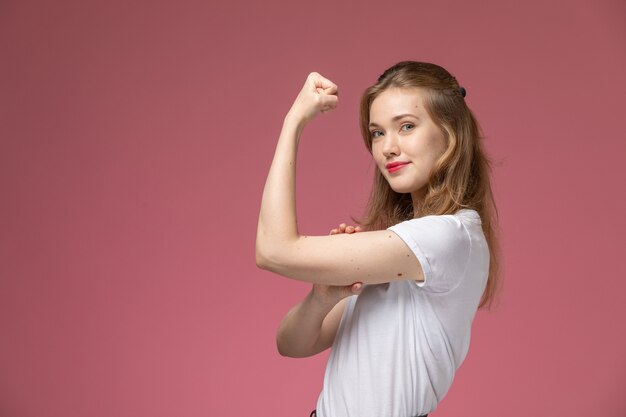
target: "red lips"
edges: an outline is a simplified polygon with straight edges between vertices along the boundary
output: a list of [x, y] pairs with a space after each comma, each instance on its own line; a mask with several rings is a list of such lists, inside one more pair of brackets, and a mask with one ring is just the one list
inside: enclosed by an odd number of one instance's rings
[[386, 163], [385, 168], [390, 172], [394, 172], [400, 169], [406, 165], [410, 163], [408, 162], [392, 162], [387, 164]]

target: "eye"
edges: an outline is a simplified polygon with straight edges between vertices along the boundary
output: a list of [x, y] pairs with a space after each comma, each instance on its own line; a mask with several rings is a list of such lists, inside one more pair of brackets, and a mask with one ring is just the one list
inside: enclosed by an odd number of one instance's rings
[[401, 126], [401, 130], [405, 131], [409, 131], [413, 129], [415, 126], [414, 124], [410, 123], [406, 123]]
[[374, 130], [370, 132], [370, 135], [373, 140], [374, 139], [382, 136], [382, 131], [378, 130]]

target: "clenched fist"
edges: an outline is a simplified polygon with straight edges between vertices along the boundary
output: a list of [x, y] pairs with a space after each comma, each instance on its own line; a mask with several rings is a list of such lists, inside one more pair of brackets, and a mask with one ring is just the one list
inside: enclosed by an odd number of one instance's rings
[[295, 100], [287, 116], [294, 119], [299, 123], [306, 124], [319, 113], [329, 111], [335, 108], [338, 102], [338, 88], [335, 84], [318, 73], [312, 72], [307, 78], [304, 85]]

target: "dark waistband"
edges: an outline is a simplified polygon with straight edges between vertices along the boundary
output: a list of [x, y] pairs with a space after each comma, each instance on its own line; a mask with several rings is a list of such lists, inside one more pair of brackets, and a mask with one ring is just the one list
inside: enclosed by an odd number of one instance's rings
[[[317, 417], [316, 412], [316, 410], [313, 410], [310, 415], [310, 417]], [[429, 415], [427, 414], [423, 415], [417, 416], [415, 417], [426, 417]]]

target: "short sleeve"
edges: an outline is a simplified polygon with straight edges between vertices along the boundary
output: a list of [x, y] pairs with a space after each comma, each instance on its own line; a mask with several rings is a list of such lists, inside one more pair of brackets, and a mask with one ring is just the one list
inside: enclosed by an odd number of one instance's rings
[[452, 215], [441, 215], [439, 216], [427, 216], [403, 222], [388, 228], [400, 237], [416, 256], [422, 267], [424, 274], [424, 282], [416, 284], [426, 290], [437, 292], [446, 292], [455, 288], [462, 280], [468, 263], [471, 250], [471, 239], [464, 225], [460, 219]]

